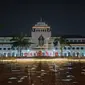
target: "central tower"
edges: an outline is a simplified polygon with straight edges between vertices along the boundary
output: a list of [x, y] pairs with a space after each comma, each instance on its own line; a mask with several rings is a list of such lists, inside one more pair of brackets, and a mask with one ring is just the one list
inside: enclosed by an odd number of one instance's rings
[[50, 26], [48, 26], [44, 21], [43, 23], [42, 18], [40, 21], [35, 24], [32, 28], [32, 32], [31, 33], [32, 37], [32, 41], [37, 45], [35, 46], [43, 46], [45, 43], [46, 39], [51, 37], [51, 30]]

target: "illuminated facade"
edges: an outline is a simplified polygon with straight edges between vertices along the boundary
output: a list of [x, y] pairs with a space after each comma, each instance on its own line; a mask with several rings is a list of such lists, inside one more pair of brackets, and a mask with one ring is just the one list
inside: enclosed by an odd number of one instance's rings
[[[32, 57], [34, 56], [38, 56], [39, 54], [37, 53], [41, 52], [41, 56], [52, 56], [50, 57], [55, 56], [61, 56], [60, 43], [58, 42], [57, 46], [54, 46], [53, 42], [56, 37], [60, 37], [58, 36], [52, 37], [51, 34], [51, 27], [46, 24], [46, 23], [41, 20], [41, 21], [36, 23], [32, 28], [31, 33], [31, 37], [27, 37], [25, 38], [30, 38], [30, 40], [35, 44], [33, 44], [27, 49], [28, 48], [23, 48], [22, 51], [22, 56]], [[79, 36], [62, 36], [66, 38], [67, 39], [65, 40], [71, 44], [71, 47], [67, 46], [66, 45], [63, 49], [63, 51], [62, 55], [67, 57], [70, 56], [75, 56], [73, 57], [78, 56], [85, 56], [85, 37]], [[12, 47], [11, 41], [10, 43], [10, 39], [12, 39], [12, 37], [0, 37], [0, 56], [7, 56], [5, 57], [10, 56], [15, 56], [13, 57], [19, 56], [19, 53], [18, 48], [13, 48], [12, 50], [11, 46]]]

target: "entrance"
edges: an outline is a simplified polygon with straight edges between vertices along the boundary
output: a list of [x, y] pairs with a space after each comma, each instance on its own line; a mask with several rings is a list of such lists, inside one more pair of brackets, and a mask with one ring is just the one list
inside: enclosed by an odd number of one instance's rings
[[37, 54], [37, 56], [42, 56], [42, 51], [39, 51]]

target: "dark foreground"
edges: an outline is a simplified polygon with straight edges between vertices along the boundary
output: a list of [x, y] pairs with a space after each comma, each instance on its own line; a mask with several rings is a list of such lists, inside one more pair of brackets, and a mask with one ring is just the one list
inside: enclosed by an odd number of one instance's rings
[[21, 62], [23, 63], [19, 62], [21, 63], [17, 62], [7, 62], [3, 63], [3, 61], [0, 65], [0, 85], [85, 85], [85, 63], [79, 62], [64, 62], [63, 64], [63, 61], [59, 63], [46, 61], [32, 61], [30, 62]]

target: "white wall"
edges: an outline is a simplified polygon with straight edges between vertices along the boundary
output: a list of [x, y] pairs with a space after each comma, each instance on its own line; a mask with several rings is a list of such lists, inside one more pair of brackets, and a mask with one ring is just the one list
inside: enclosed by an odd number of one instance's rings
[[51, 32], [32, 32], [32, 41], [37, 44], [38, 44], [38, 38], [40, 37], [41, 33], [42, 35], [45, 39], [51, 37]]

